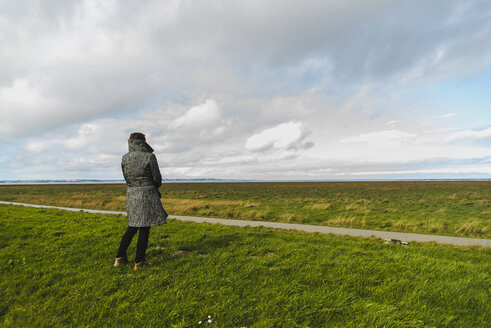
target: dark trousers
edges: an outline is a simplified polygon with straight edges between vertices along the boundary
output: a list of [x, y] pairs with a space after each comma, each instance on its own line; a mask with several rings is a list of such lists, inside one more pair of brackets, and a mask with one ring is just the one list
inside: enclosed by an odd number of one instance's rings
[[131, 242], [133, 237], [139, 229], [139, 233], [138, 237], [136, 255], [135, 262], [137, 263], [145, 260], [145, 255], [149, 237], [150, 227], [131, 227], [129, 226], [122, 238], [120, 245], [118, 250], [117, 257], [122, 257], [127, 258], [127, 249]]

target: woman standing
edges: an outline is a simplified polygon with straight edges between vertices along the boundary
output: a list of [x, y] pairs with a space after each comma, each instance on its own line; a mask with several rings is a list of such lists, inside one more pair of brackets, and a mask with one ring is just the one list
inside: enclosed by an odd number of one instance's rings
[[167, 214], [163, 208], [160, 199], [160, 193], [158, 189], [161, 184], [161, 176], [158, 164], [152, 148], [146, 142], [145, 134], [136, 132], [131, 134], [128, 142], [129, 152], [124, 155], [122, 159], [122, 169], [124, 178], [127, 184], [127, 195], [126, 204], [128, 223], [128, 228], [122, 238], [114, 265], [117, 266], [128, 263], [128, 260], [126, 251], [134, 235], [139, 231], [134, 270], [150, 265], [145, 258], [145, 254], [148, 242], [150, 227], [160, 225], [166, 223]]

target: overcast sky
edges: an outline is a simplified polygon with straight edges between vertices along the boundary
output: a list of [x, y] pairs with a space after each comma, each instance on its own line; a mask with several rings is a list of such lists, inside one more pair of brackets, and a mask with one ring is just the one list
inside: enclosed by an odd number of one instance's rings
[[410, 1], [376, 0], [369, 1], [335, 0], [156, 1], [57, 1], [53, 0], [21, 1], [0, 0], [0, 179], [122, 179], [120, 164], [130, 132], [143, 132], [155, 152], [164, 178], [293, 179], [491, 178], [491, 1], [414, 0]]

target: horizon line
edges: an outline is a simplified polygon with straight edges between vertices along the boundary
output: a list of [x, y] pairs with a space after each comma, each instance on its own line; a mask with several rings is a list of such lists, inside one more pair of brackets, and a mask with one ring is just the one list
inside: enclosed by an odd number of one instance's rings
[[[230, 182], [241, 182], [245, 183], [250, 182], [372, 182], [409, 181], [462, 181], [491, 181], [491, 178], [412, 178], [386, 179], [382, 178], [364, 179], [233, 179], [211, 178], [176, 178], [172, 179], [162, 179], [162, 182], [207, 182], [211, 183]], [[84, 183], [88, 184], [95, 183], [125, 183], [125, 179], [11, 179], [7, 180], [0, 180], [0, 185], [40, 184], [69, 184]]]

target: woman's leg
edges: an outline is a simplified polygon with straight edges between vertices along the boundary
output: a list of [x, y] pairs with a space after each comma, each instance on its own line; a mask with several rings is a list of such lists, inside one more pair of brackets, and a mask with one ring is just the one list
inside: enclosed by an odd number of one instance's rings
[[126, 254], [127, 249], [129, 246], [133, 237], [139, 229], [136, 227], [129, 227], [128, 225], [128, 228], [123, 236], [121, 241], [120, 244], [117, 255], [118, 259], [120, 257], [127, 258], [127, 252]]
[[148, 243], [150, 227], [139, 227], [139, 232], [137, 246], [137, 250], [136, 254], [135, 263], [137, 263], [141, 262], [145, 260], [145, 256], [146, 250]]

